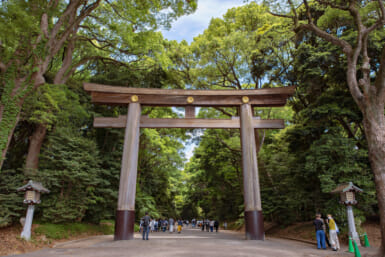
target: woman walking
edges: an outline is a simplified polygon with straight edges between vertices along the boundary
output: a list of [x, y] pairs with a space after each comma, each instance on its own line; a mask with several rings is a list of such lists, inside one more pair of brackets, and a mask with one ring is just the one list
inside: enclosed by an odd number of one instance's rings
[[329, 233], [329, 238], [331, 246], [334, 252], [340, 249], [340, 246], [337, 233], [338, 229], [337, 225], [331, 214], [328, 214]]

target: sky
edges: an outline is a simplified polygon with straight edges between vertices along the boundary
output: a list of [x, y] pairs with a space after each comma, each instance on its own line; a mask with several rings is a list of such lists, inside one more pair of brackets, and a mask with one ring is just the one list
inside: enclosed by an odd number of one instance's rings
[[221, 18], [225, 14], [227, 10], [233, 7], [244, 5], [244, 0], [198, 0], [198, 7], [196, 11], [192, 14], [187, 16], [182, 16], [176, 21], [172, 24], [172, 28], [168, 31], [162, 31], [164, 37], [170, 40], [176, 40], [179, 42], [185, 40], [190, 43], [193, 39], [195, 37], [202, 33], [208, 26], [212, 17]]
[[[208, 26], [212, 18], [221, 18], [225, 14], [228, 9], [239, 6], [244, 5], [244, 0], [198, 0], [198, 6], [196, 11], [192, 14], [187, 16], [183, 16], [173, 23], [171, 29], [167, 31], [162, 30], [163, 37], [169, 40], [176, 40], [179, 42], [185, 40], [190, 43], [194, 40], [192, 39], [202, 33]], [[197, 145], [193, 143], [185, 144], [185, 155], [188, 161], [192, 157], [194, 149]]]

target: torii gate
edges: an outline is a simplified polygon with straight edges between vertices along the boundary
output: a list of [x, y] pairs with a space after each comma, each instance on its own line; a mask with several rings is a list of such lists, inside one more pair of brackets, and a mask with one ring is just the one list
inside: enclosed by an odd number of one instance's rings
[[[95, 117], [94, 122], [94, 128], [125, 128], [124, 146], [122, 160], [119, 191], [115, 227], [114, 240], [133, 240], [135, 216], [135, 201], [139, 142], [140, 128], [236, 128], [241, 129], [242, 163], [243, 174], [246, 239], [253, 240], [264, 240], [264, 232], [256, 149], [254, 129], [279, 129], [284, 128], [284, 120], [264, 120], [253, 118], [253, 107], [275, 107], [284, 106], [288, 97], [294, 94], [295, 86], [249, 90], [195, 90], [136, 88], [119, 87], [88, 83], [84, 83], [84, 89], [91, 94], [93, 103], [128, 106], [128, 116], [110, 117]], [[195, 119], [195, 107], [239, 107], [241, 116], [230, 119]], [[176, 119], [168, 118], [150, 118], [141, 115], [141, 106], [152, 106], [185, 107], [185, 118]]]

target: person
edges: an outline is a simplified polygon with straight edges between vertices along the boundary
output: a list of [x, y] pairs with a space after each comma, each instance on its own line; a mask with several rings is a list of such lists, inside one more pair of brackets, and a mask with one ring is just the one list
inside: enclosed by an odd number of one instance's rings
[[208, 231], [209, 233], [209, 229], [210, 223], [209, 219], [206, 219], [205, 224], [207, 233]]
[[324, 219], [325, 218], [322, 218], [323, 215], [321, 214], [321, 219], [323, 223], [324, 223], [323, 228], [325, 235], [325, 241], [328, 247], [331, 247], [331, 245], [328, 238], [327, 233], [327, 224]]
[[227, 229], [227, 223], [228, 222], [224, 221], [223, 226], [226, 231]]
[[336, 223], [331, 214], [326, 215], [328, 216], [327, 220], [329, 227], [329, 237], [331, 246], [334, 252], [340, 249], [340, 246], [337, 233], [338, 229], [338, 227]]
[[168, 223], [166, 219], [166, 218], [162, 220], [162, 226], [161, 224], [162, 232], [165, 232], [167, 228]]
[[159, 232], [162, 231], [163, 220], [160, 218], [158, 222], [158, 230]]
[[146, 212], [144, 217], [141, 219], [143, 219], [143, 223], [142, 224], [143, 230], [142, 239], [144, 240], [148, 240], [148, 236], [150, 227], [150, 221], [151, 219], [149, 215], [148, 216], [148, 212]]
[[169, 232], [172, 233], [173, 233], [174, 225], [174, 220], [175, 219], [171, 218], [169, 220]]
[[177, 228], [177, 232], [180, 233], [181, 233], [183, 222], [183, 221], [179, 219], [177, 223], [178, 227]]
[[205, 227], [205, 222], [203, 219], [201, 222], [201, 230], [204, 231]]
[[210, 231], [213, 232], [214, 224], [215, 223], [214, 220], [211, 220], [209, 221]]
[[158, 222], [159, 221], [155, 220], [154, 225], [154, 231], [157, 232], [158, 232]]
[[150, 231], [153, 232], [154, 232], [155, 228], [155, 220], [153, 219], [151, 219], [150, 224]]
[[139, 229], [139, 233], [143, 232], [142, 231], [143, 225], [143, 219], [140, 220]]
[[317, 248], [320, 249], [326, 249], [325, 240], [325, 235], [323, 227], [324, 224], [321, 218], [321, 216], [320, 214], [316, 214], [316, 218], [313, 223], [315, 227], [317, 243]]
[[219, 222], [216, 220], [215, 219], [214, 225], [216, 232], [218, 232]]

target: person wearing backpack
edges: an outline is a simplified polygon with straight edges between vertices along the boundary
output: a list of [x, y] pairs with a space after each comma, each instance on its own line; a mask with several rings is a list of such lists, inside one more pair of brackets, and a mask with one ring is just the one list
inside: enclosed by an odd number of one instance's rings
[[144, 217], [142, 218], [143, 222], [142, 227], [143, 227], [143, 231], [142, 238], [144, 240], [148, 240], [149, 231], [150, 227], [150, 221], [151, 219], [149, 215], [148, 216], [148, 212], [146, 212]]
[[218, 232], [219, 224], [219, 223], [216, 219], [214, 223], [214, 227], [216, 231], [217, 232]]

